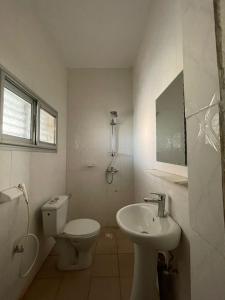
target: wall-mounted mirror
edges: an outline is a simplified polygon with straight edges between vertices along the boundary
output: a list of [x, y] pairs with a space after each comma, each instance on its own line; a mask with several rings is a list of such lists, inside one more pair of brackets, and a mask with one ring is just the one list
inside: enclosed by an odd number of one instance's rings
[[156, 155], [157, 161], [167, 163], [185, 166], [187, 165], [186, 146], [186, 129], [185, 122], [184, 99], [184, 89], [183, 72], [181, 72], [167, 88], [158, 98], [156, 102]]

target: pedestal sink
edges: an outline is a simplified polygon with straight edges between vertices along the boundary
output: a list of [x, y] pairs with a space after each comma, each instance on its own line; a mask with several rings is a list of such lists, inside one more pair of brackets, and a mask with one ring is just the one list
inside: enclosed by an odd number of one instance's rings
[[159, 298], [156, 282], [157, 282], [157, 250], [166, 251], [175, 249], [179, 243], [181, 232], [179, 225], [169, 216], [161, 218], [157, 216], [157, 210], [152, 204], [142, 203], [137, 203], [122, 208], [118, 211], [116, 216], [118, 225], [122, 230], [134, 244], [135, 254], [134, 273], [131, 300], [158, 300]]

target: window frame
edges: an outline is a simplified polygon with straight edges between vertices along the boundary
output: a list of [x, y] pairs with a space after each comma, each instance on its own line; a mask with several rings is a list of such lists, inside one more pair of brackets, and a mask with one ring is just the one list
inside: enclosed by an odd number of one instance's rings
[[[56, 111], [51, 107], [50, 106], [45, 104], [46, 103], [38, 103], [37, 110], [38, 108], [37, 117], [38, 121], [37, 122], [38, 125], [37, 130], [37, 139], [39, 147], [49, 149], [54, 149], [57, 147], [58, 135], [58, 115], [57, 111]], [[55, 140], [56, 140], [55, 144], [41, 141], [40, 138], [40, 111], [41, 109], [45, 111], [51, 115], [51, 116], [55, 118], [56, 122], [55, 123]]]
[[[0, 146], [5, 146], [22, 147], [23, 149], [27, 149], [39, 151], [46, 151], [57, 152], [58, 138], [58, 112], [38, 96], [12, 75], [7, 71], [0, 65]], [[25, 101], [31, 104], [31, 126], [30, 139], [9, 135], [3, 133], [3, 117], [4, 95], [4, 88], [8, 89], [20, 97]], [[40, 135], [39, 131], [40, 127], [40, 111], [41, 107], [43, 109], [53, 116], [56, 120], [56, 144], [41, 142], [40, 139]]]
[[15, 143], [22, 146], [29, 146], [34, 144], [34, 138], [33, 134], [34, 128], [34, 120], [35, 114], [34, 112], [36, 104], [34, 99], [29, 95], [20, 87], [17, 86], [13, 80], [6, 75], [5, 77], [4, 75], [4, 80], [2, 92], [3, 102], [1, 116], [2, 114], [2, 120], [1, 124], [3, 125], [3, 115], [4, 109], [3, 111], [4, 101], [4, 88], [6, 88], [12, 92], [16, 95], [20, 97], [31, 105], [31, 116], [30, 139], [28, 139], [17, 136], [10, 135], [3, 133], [3, 128], [1, 128], [1, 143], [8, 144]]

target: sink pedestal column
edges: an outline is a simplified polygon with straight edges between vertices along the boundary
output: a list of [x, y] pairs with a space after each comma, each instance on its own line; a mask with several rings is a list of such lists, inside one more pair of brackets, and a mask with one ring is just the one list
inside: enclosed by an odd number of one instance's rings
[[133, 283], [132, 289], [131, 300], [159, 300], [159, 295], [156, 284], [157, 280], [157, 251], [145, 245], [134, 244], [135, 254], [134, 270]]

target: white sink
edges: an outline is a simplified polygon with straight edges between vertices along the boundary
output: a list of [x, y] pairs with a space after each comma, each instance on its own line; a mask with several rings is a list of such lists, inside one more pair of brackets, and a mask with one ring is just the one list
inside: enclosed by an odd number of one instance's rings
[[179, 225], [169, 216], [161, 218], [157, 216], [157, 211], [156, 207], [148, 203], [137, 203], [122, 208], [118, 211], [116, 216], [118, 225], [122, 230], [134, 244], [135, 252], [135, 257], [134, 274], [132, 291], [131, 300], [143, 300], [148, 299], [155, 300], [159, 300], [158, 292], [156, 287], [157, 273], [157, 250], [166, 251], [175, 249], [179, 243], [181, 232]]
[[134, 243], [141, 244], [147, 244], [145, 245], [158, 250], [170, 250], [174, 249], [178, 246], [180, 238], [181, 230], [178, 224], [169, 216], [162, 218], [158, 217], [155, 207], [154, 208], [151, 204], [141, 203], [126, 206], [119, 210], [117, 214], [117, 221], [119, 226], [128, 236]]

